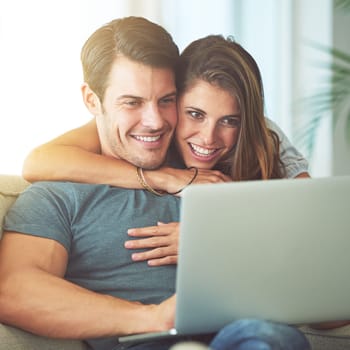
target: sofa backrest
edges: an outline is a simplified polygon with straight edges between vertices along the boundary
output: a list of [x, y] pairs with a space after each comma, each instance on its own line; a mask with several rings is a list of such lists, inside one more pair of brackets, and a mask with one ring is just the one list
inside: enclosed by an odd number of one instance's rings
[[30, 183], [24, 180], [21, 176], [15, 175], [0, 175], [0, 234], [1, 239], [3, 231], [2, 225], [3, 227], [3, 219], [11, 205], [12, 205], [18, 196], [26, 187], [30, 185]]

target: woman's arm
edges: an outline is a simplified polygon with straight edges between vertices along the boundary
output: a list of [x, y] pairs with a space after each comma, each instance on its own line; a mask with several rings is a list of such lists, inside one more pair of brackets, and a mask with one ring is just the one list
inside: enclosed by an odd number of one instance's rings
[[95, 118], [88, 123], [78, 128], [72, 130], [56, 138], [51, 141], [36, 148], [26, 157], [23, 167], [22, 173], [24, 178], [31, 182], [47, 180], [54, 181], [68, 181], [88, 183], [100, 183], [127, 187], [140, 188], [136, 176], [130, 176], [131, 173], [136, 175], [134, 166], [122, 160], [109, 158], [101, 155], [100, 144], [96, 126]]
[[[36, 148], [26, 157], [23, 168], [23, 177], [27, 180], [31, 182], [47, 180], [52, 181], [69, 181], [86, 183], [105, 184], [127, 188], [134, 188], [138, 189], [142, 188], [137, 176], [136, 167], [121, 159], [112, 158], [101, 155], [101, 149], [95, 119], [92, 119], [90, 122], [78, 128], [72, 130], [56, 138], [51, 141]], [[144, 175], [147, 182], [151, 187], [157, 190], [163, 190], [170, 193], [176, 192], [190, 182], [193, 176], [193, 171], [184, 169], [176, 169], [168, 167], [164, 167], [157, 170], [148, 171], [144, 171]], [[228, 177], [217, 171], [205, 170], [199, 170], [194, 183], [210, 183], [229, 181]]]

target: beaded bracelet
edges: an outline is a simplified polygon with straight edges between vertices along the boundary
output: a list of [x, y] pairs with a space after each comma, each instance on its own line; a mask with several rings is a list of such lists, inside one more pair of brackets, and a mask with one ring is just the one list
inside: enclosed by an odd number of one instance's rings
[[194, 167], [190, 167], [186, 169], [190, 170], [194, 169], [195, 171], [193, 177], [191, 179], [184, 187], [177, 191], [172, 193], [168, 192], [169, 194], [174, 195], [181, 193], [184, 189], [193, 183], [193, 182], [196, 178], [198, 174], [198, 168]]

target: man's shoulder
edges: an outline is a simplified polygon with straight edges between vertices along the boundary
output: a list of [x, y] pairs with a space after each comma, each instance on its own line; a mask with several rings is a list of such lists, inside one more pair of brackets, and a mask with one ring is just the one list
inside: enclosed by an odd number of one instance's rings
[[115, 196], [120, 196], [125, 197], [134, 196], [136, 192], [142, 192], [141, 190], [121, 188], [108, 185], [104, 184], [92, 184], [72, 182], [46, 181], [42, 181], [31, 184], [33, 185], [27, 187], [25, 191], [30, 193], [34, 195], [39, 194], [44, 194], [49, 196], [62, 197], [68, 197], [77, 199], [78, 201], [83, 200], [92, 196], [96, 197]]
[[104, 185], [90, 184], [73, 182], [65, 181], [40, 181], [32, 184], [27, 188], [31, 190], [39, 189], [52, 190], [73, 191], [75, 190], [80, 191], [80, 190], [91, 191], [95, 190], [99, 188], [103, 188], [107, 186], [108, 185]]
[[109, 186], [105, 185], [86, 184], [82, 183], [57, 181], [40, 181], [32, 184], [26, 188], [22, 195], [30, 196], [69, 197], [79, 198], [93, 193], [104, 192], [108, 191]]
[[158, 205], [175, 202], [175, 203], [179, 202], [179, 197], [168, 195], [159, 197], [145, 190], [135, 189], [129, 189], [100, 184], [90, 184], [71, 182], [44, 181], [40, 182], [37, 182], [28, 187], [25, 191], [30, 196], [51, 197], [59, 198], [65, 201], [83, 202], [86, 200], [92, 200], [92, 198], [99, 200], [109, 198], [128, 200], [137, 200], [138, 203], [141, 202], [153, 203]]

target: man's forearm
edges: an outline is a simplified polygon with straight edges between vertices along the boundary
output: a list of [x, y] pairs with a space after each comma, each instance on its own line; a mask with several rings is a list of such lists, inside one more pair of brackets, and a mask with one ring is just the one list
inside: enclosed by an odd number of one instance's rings
[[154, 316], [159, 313], [152, 312], [158, 306], [150, 305], [145, 305], [116, 298], [111, 296], [98, 294], [75, 285], [63, 279], [39, 270], [31, 269], [2, 278], [0, 293], [0, 321], [19, 327], [39, 335], [62, 338], [82, 339], [157, 330], [168, 327], [159, 320], [156, 321]]

